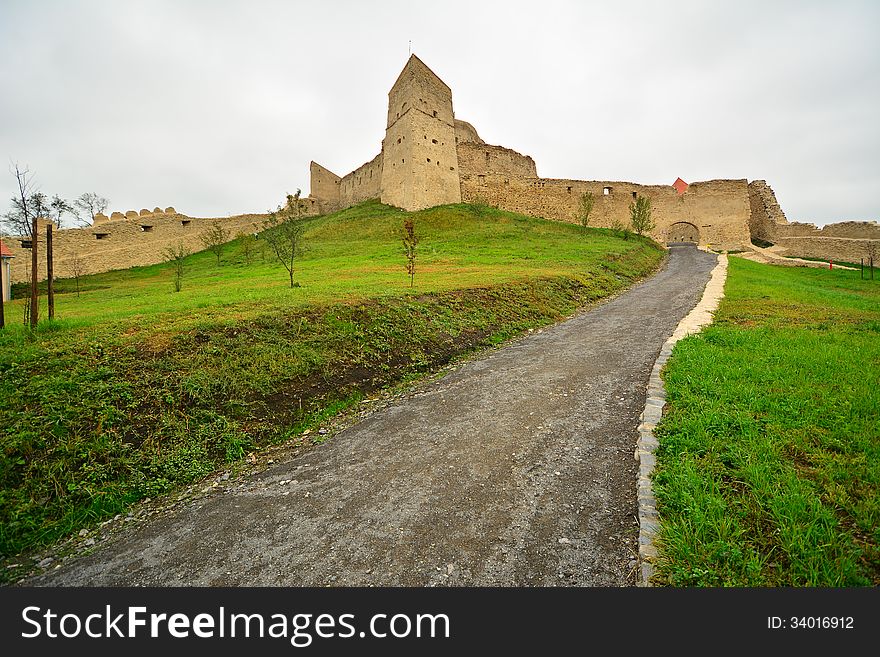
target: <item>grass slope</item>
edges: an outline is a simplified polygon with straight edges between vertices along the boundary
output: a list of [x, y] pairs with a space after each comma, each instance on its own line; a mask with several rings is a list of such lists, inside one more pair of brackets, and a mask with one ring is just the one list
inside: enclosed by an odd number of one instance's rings
[[[43, 545], [121, 510], [141, 498], [165, 493], [265, 445], [302, 439], [303, 431], [380, 388], [432, 371], [464, 353], [559, 319], [582, 306], [620, 290], [657, 268], [663, 252], [647, 239], [620, 240], [607, 231], [538, 220], [478, 206], [446, 206], [412, 214], [420, 242], [414, 289], [410, 289], [399, 234], [406, 212], [371, 202], [333, 215], [306, 220], [309, 250], [299, 263], [296, 277], [303, 287], [290, 289], [284, 268], [268, 259], [247, 265], [233, 242], [219, 267], [211, 252], [190, 256], [181, 293], [174, 293], [169, 268], [159, 265], [86, 277], [81, 297], [74, 294], [71, 280], [58, 283], [57, 322], [41, 324], [33, 335], [16, 325], [0, 334], [0, 556]], [[23, 300], [7, 308], [10, 317], [18, 316]]]
[[678, 343], [664, 373], [670, 408], [659, 427], [660, 445], [655, 483], [662, 523], [659, 580], [675, 586], [842, 586], [880, 584], [880, 380], [880, 283], [860, 280], [858, 272], [775, 267], [731, 257], [726, 293], [712, 326]]

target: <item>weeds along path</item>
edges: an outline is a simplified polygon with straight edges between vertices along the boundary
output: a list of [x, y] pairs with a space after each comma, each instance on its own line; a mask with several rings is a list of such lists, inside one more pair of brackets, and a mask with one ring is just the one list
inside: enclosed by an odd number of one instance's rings
[[322, 446], [280, 460], [258, 475], [244, 478], [183, 508], [123, 532], [93, 552], [27, 582], [42, 585], [634, 585], [637, 547], [636, 464], [632, 458], [648, 375], [662, 344], [700, 297], [717, 257], [689, 247], [674, 247], [663, 271], [612, 301], [465, 364], [442, 379], [418, 387], [411, 394], [345, 430]]

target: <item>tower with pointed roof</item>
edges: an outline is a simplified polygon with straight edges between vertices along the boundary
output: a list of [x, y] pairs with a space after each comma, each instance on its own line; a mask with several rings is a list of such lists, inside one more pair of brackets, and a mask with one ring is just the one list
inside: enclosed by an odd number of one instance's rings
[[415, 210], [461, 201], [461, 195], [451, 89], [416, 56], [412, 55], [390, 90], [386, 134], [383, 144], [383, 164], [381, 190], [381, 202], [409, 210]]

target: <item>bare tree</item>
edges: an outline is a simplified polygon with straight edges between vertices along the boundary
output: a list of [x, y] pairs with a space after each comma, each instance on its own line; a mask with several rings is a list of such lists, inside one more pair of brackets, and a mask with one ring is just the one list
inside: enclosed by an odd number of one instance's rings
[[35, 222], [36, 218], [50, 215], [50, 207], [45, 194], [35, 189], [33, 176], [27, 168], [22, 169], [16, 162], [11, 168], [11, 172], [16, 179], [19, 191], [17, 195], [10, 199], [11, 209], [0, 217], [8, 232], [13, 235], [25, 237], [32, 239], [37, 232]]
[[17, 196], [12, 199], [13, 210], [3, 216], [7, 223], [12, 223], [19, 231], [19, 235], [29, 235], [31, 240], [30, 302], [26, 312], [27, 318], [26, 322], [33, 328], [38, 324], [38, 218], [47, 214], [47, 207], [45, 195], [34, 189], [33, 176], [27, 168], [22, 169], [16, 162], [12, 167], [12, 172], [16, 180], [19, 192]]
[[73, 206], [64, 199], [55, 194], [48, 205], [48, 216], [59, 230], [61, 229], [65, 215], [70, 215], [76, 218], [76, 212]]
[[578, 220], [584, 229], [588, 228], [589, 221], [595, 202], [595, 197], [592, 191], [587, 191], [580, 196], [578, 210]]
[[166, 248], [163, 252], [165, 261], [170, 263], [174, 277], [174, 286], [176, 292], [180, 292], [182, 288], [182, 282], [185, 271], [185, 260], [191, 253], [186, 249], [182, 243], [178, 243], [177, 246]]
[[81, 257], [78, 252], [74, 252], [68, 261], [68, 269], [71, 276], [75, 279], [76, 291], [78, 298], [80, 295], [80, 279], [85, 273], [85, 262]]
[[304, 253], [305, 249], [303, 236], [304, 228], [301, 222], [301, 206], [299, 201], [301, 192], [298, 188], [296, 195], [287, 194], [287, 203], [285, 207], [279, 206], [277, 210], [268, 212], [269, 217], [264, 223], [265, 232], [263, 234], [264, 241], [268, 243], [277, 260], [282, 264], [289, 273], [290, 287], [294, 288], [294, 270], [296, 258]]
[[109, 200], [93, 192], [83, 194], [73, 201], [74, 206], [88, 217], [85, 219], [77, 215], [79, 222], [83, 225], [89, 225], [89, 223], [94, 223], [95, 217], [98, 213], [104, 213], [109, 205]]
[[217, 265], [219, 266], [222, 253], [226, 244], [230, 238], [230, 233], [216, 220], [207, 231], [201, 236], [201, 240], [206, 249], [214, 253], [217, 259]]
[[638, 195], [634, 202], [631, 202], [629, 207], [632, 227], [640, 237], [643, 233], [650, 232], [655, 226], [651, 216], [651, 202], [649, 198]]
[[419, 240], [415, 233], [413, 218], [408, 218], [404, 221], [402, 241], [404, 247], [404, 251], [406, 259], [406, 269], [411, 278], [410, 287], [413, 287], [415, 270], [416, 256], [416, 251]]

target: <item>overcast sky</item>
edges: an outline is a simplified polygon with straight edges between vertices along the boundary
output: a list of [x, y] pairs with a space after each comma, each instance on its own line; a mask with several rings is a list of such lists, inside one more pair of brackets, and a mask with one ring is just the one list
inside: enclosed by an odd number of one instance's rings
[[0, 194], [4, 212], [16, 186], [5, 168], [10, 161], [29, 166], [43, 192], [72, 198], [88, 190], [109, 197], [112, 211], [170, 206], [195, 217], [266, 211], [298, 187], [307, 195], [312, 158], [342, 176], [378, 154], [384, 133], [388, 91], [407, 60], [408, 46], [452, 88], [455, 115], [474, 124], [483, 139], [533, 156], [540, 176], [670, 185], [678, 175], [689, 182], [718, 178], [767, 179], [790, 220], [824, 222], [880, 217], [880, 2], [678, 1], [650, 2], [478, 1], [175, 1], [164, 2], [0, 0]]

